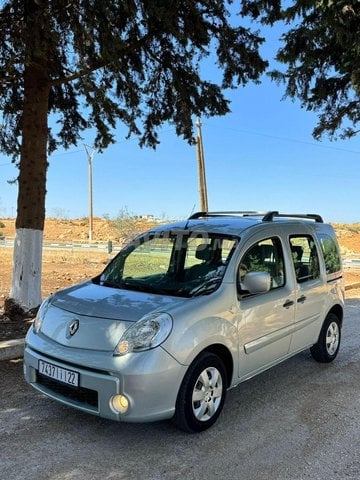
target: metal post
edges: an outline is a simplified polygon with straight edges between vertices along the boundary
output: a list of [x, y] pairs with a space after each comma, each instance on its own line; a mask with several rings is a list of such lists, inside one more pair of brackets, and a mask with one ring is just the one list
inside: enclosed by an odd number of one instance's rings
[[204, 152], [203, 145], [201, 127], [201, 123], [200, 118], [198, 118], [196, 124], [198, 131], [197, 130], [196, 145], [197, 150], [198, 172], [199, 191], [200, 197], [200, 209], [203, 213], [208, 211], [208, 201], [206, 181], [205, 166]]
[[87, 155], [88, 163], [88, 173], [89, 201], [89, 241], [91, 242], [93, 239], [93, 198], [92, 175], [92, 165], [94, 156], [96, 152], [96, 149], [85, 144], [84, 143], [84, 147]]

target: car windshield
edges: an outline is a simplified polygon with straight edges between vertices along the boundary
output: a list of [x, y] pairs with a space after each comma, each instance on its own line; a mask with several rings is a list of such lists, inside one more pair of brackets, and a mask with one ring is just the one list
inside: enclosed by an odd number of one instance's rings
[[149, 233], [138, 238], [122, 250], [106, 268], [98, 279], [101, 285], [116, 288], [135, 290], [159, 294], [189, 297], [199, 295], [209, 294], [219, 287], [232, 254], [239, 239], [236, 237], [216, 234], [193, 232], [186, 230], [173, 232]]

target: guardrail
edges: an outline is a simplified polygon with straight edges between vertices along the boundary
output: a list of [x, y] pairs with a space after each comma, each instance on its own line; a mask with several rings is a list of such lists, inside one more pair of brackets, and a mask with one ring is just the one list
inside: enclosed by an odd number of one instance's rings
[[346, 268], [353, 269], [360, 269], [360, 259], [358, 258], [351, 259], [347, 258], [343, 258], [343, 266], [346, 270]]
[[[89, 243], [67, 242], [43, 242], [43, 249], [62, 250], [83, 250], [100, 251], [108, 253], [120, 251], [122, 247], [119, 245], [115, 245], [111, 242], [101, 243], [97, 244]], [[15, 239], [13, 238], [8, 238], [0, 238], [0, 247], [6, 247], [13, 248]]]
[[[121, 250], [122, 246], [118, 245], [114, 245], [111, 241], [104, 243], [91, 243], [69, 242], [43, 242], [43, 249], [56, 250], [64, 250], [81, 251], [81, 250], [106, 252], [107, 253], [117, 252]], [[344, 268], [355, 269], [360, 269], [360, 258], [356, 256], [347, 256], [342, 258], [343, 266]], [[10, 237], [2, 237], [0, 240], [0, 247], [6, 247], [13, 248], [15, 239]]]

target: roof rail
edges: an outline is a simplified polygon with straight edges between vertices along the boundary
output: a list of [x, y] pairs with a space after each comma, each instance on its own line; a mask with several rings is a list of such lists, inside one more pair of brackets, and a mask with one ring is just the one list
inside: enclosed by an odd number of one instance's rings
[[191, 215], [188, 220], [192, 220], [200, 218], [215, 217], [230, 215], [237, 215], [245, 217], [250, 216], [260, 216], [262, 221], [266, 222], [273, 221], [275, 217], [278, 218], [295, 218], [313, 220], [319, 223], [323, 223], [323, 220], [321, 216], [317, 214], [296, 214], [280, 213], [277, 211], [262, 212], [254, 211], [215, 211], [213, 212], [197, 212]]
[[262, 220], [265, 221], [273, 221], [274, 217], [281, 218], [292, 218], [309, 219], [319, 223], [323, 223], [323, 221], [322, 217], [318, 214], [296, 214], [280, 213], [277, 211], [273, 211], [269, 212], [264, 216]]
[[230, 215], [251, 216], [260, 216], [262, 217], [267, 214], [267, 212], [247, 211], [215, 211], [213, 212], [197, 212], [193, 214], [189, 217], [189, 220], [197, 219], [200, 218], [213, 217]]

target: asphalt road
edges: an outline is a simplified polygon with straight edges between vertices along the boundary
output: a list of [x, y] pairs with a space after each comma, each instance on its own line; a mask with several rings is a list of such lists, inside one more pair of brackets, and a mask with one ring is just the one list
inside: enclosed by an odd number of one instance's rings
[[1, 395], [0, 404], [0, 477], [7, 480], [76, 479], [90, 479], [203, 480], [288, 480], [310, 479], [315, 480], [359, 480], [360, 473], [360, 299], [350, 299], [347, 303], [341, 352], [334, 363], [329, 365], [316, 364], [307, 351], [228, 392], [225, 408], [217, 424], [211, 429], [199, 435], [187, 435], [175, 429], [169, 421], [152, 424], [119, 424], [81, 413], [56, 403], [34, 391], [22, 381], [22, 361], [0, 362]]

